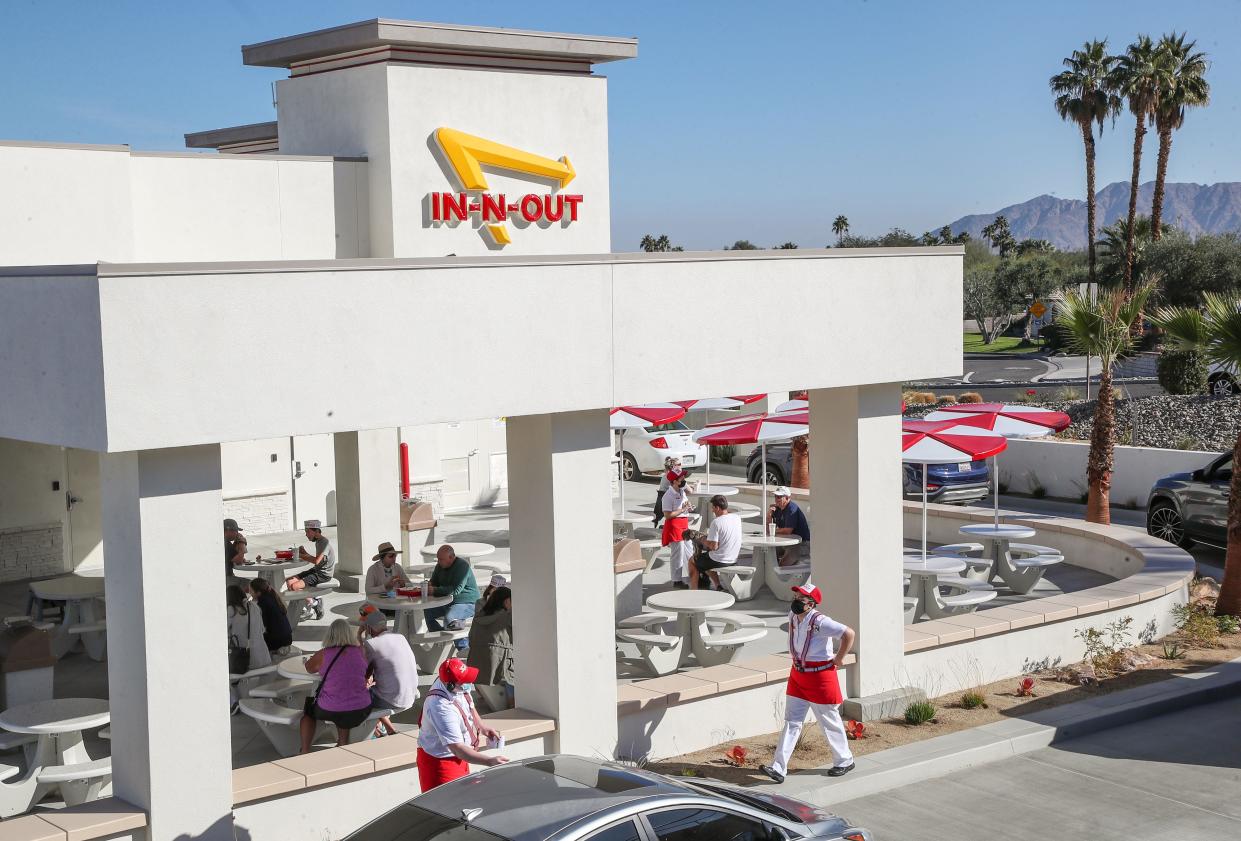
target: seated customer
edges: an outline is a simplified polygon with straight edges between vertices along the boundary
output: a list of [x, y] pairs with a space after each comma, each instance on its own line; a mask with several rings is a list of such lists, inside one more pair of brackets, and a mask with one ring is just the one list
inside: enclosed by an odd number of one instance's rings
[[[286, 584], [289, 589], [295, 591], [324, 584], [332, 579], [336, 562], [335, 550], [328, 537], [323, 534], [321, 521], [315, 519], [304, 521], [304, 531], [306, 538], [314, 543], [314, 554], [310, 553], [302, 546], [298, 551], [300, 561], [312, 563], [311, 568], [286, 579]], [[324, 614], [322, 598], [309, 598], [300, 618], [306, 619], [313, 615], [317, 619], [322, 619]]]
[[348, 744], [351, 729], [363, 723], [370, 714], [372, 703], [367, 684], [367, 662], [361, 646], [347, 620], [337, 619], [331, 623], [323, 641], [323, 648], [305, 660], [307, 672], [322, 675], [317, 693], [305, 702], [303, 718], [300, 723], [301, 753], [309, 752], [316, 728], [316, 721], [332, 722], [337, 727], [337, 746]]
[[483, 591], [481, 598], [476, 604], [476, 615], [484, 606], [494, 591], [498, 588], [508, 586], [508, 582], [504, 575], [496, 573], [492, 575], [488, 585]]
[[793, 565], [809, 554], [810, 532], [807, 518], [798, 505], [791, 500], [789, 487], [780, 486], [774, 491], [775, 505], [769, 508], [767, 522], [776, 524], [776, 535], [795, 535], [801, 538], [801, 544], [786, 548], [780, 555], [778, 561], [781, 566]]
[[469, 632], [467, 665], [480, 671], [475, 683], [485, 685], [503, 686], [508, 707], [513, 708], [515, 699], [514, 649], [512, 631], [512, 614], [511, 591], [507, 586], [497, 586], [475, 616]]
[[[386, 617], [382, 612], [374, 611], [367, 616], [363, 624], [365, 636], [363, 647], [373, 682], [371, 689], [371, 699], [375, 708], [386, 708], [398, 713], [413, 706], [418, 697], [418, 675], [416, 661], [408, 640], [403, 636], [388, 631]], [[384, 716], [376, 723], [375, 736], [393, 735], [397, 732], [388, 716]]]
[[263, 637], [266, 647], [271, 653], [284, 656], [292, 645], [292, 632], [287, 613], [287, 608], [281, 596], [266, 579], [256, 578], [249, 583], [261, 616], [263, 627]]
[[[467, 560], [457, 557], [451, 545], [445, 544], [438, 549], [436, 556], [436, 567], [433, 571], [426, 588], [427, 595], [434, 597], [452, 596], [452, 604], [425, 610], [425, 617], [428, 628], [432, 630], [442, 630], [446, 624], [449, 629], [459, 629], [464, 627], [466, 622], [474, 616], [475, 606], [480, 596], [473, 572]], [[462, 638], [454, 641], [459, 653], [468, 649], [468, 639]]]
[[715, 518], [711, 523], [705, 538], [700, 539], [698, 551], [690, 563], [690, 587], [698, 588], [700, 574], [705, 572], [711, 582], [711, 589], [722, 589], [716, 570], [721, 567], [734, 565], [741, 551], [742, 527], [740, 515], [729, 512], [726, 497], [715, 494], [710, 501]]
[[365, 594], [370, 595], [382, 595], [408, 583], [408, 577], [397, 561], [397, 556], [402, 553], [389, 542], [385, 542], [378, 547], [378, 552], [372, 558], [373, 562], [366, 573], [365, 582]]

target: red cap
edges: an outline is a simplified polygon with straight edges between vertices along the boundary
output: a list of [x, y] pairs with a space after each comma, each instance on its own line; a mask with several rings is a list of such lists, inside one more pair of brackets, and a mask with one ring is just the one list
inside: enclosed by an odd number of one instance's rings
[[802, 585], [790, 588], [794, 592], [812, 599], [816, 605], [820, 604], [822, 596], [819, 588], [815, 586]]
[[451, 658], [444, 661], [438, 669], [438, 675], [441, 681], [458, 685], [474, 683], [479, 674], [479, 669], [467, 666], [461, 659]]

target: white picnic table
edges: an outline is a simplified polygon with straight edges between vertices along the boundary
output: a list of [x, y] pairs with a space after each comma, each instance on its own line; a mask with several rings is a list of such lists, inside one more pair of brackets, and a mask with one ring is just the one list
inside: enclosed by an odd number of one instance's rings
[[311, 567], [310, 563], [298, 560], [286, 560], [264, 559], [260, 561], [249, 562], [243, 565], [234, 567], [234, 573], [253, 571], [257, 576], [266, 580], [277, 592], [281, 589], [286, 579], [296, 572]]
[[985, 541], [990, 551], [984, 550], [984, 556], [990, 558], [993, 562], [993, 570], [997, 567], [999, 561], [1007, 554], [1010, 541], [1027, 539], [1036, 536], [1036, 530], [1027, 526], [1011, 524], [1002, 524], [981, 523], [971, 524], [960, 527], [959, 533]]
[[424, 611], [451, 604], [453, 600], [453, 596], [442, 596], [436, 597], [428, 596], [412, 597], [398, 596], [391, 598], [385, 595], [369, 595], [365, 601], [382, 610], [396, 612], [396, 617], [394, 631], [410, 639], [417, 634], [423, 633], [426, 629]]
[[612, 512], [613, 534], [618, 537], [631, 538], [635, 537], [635, 528], [640, 524], [652, 522], [652, 514], [648, 512]]
[[42, 606], [40, 600], [64, 602], [61, 621], [52, 632], [51, 647], [53, 655], [59, 659], [75, 647], [80, 638], [90, 657], [97, 661], [103, 661], [106, 651], [106, 631], [100, 631], [77, 634], [69, 633], [69, 628], [74, 625], [94, 623], [104, 618], [105, 583], [102, 577], [85, 577], [73, 575], [31, 582], [29, 587], [36, 599], [34, 607], [34, 619], [42, 620]]
[[8, 817], [25, 812], [51, 791], [58, 788], [66, 805], [78, 805], [97, 796], [110, 774], [92, 779], [70, 779], [51, 783], [39, 783], [39, 774], [52, 767], [84, 765], [93, 761], [84, 747], [83, 732], [110, 724], [109, 701], [92, 698], [63, 698], [11, 707], [0, 712], [0, 727], [9, 732], [37, 736], [36, 742], [26, 748], [26, 772], [21, 778], [11, 782], [0, 783], [0, 817]]
[[734, 605], [736, 600], [731, 594], [719, 591], [701, 590], [679, 590], [675, 589], [650, 596], [645, 603], [656, 611], [666, 611], [676, 614], [678, 633], [690, 644], [682, 647], [681, 659], [683, 663], [696, 651], [704, 648], [704, 637], [710, 632], [706, 621], [708, 612], [728, 609]]
[[288, 657], [277, 664], [276, 673], [282, 677], [294, 681], [302, 681], [315, 684], [321, 680], [321, 674], [309, 672], [306, 666], [307, 657]]
[[434, 561], [439, 548], [444, 545], [451, 546], [457, 557], [469, 560], [491, 554], [495, 552], [495, 545], [479, 542], [447, 542], [436, 545], [428, 545], [420, 549], [420, 554], [431, 561]]
[[689, 493], [697, 499], [697, 512], [701, 519], [701, 528], [706, 529], [715, 518], [710, 502], [711, 498], [716, 495], [730, 497], [739, 494], [740, 489], [734, 486], [700, 484]]

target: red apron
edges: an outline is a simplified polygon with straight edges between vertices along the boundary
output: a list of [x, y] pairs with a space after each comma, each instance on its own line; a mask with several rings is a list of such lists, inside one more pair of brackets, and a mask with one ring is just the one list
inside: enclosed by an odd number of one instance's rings
[[416, 761], [421, 791], [426, 792], [440, 785], [465, 776], [469, 773], [469, 767], [467, 762], [455, 756], [442, 759], [429, 754], [419, 747], [416, 756]]
[[674, 542], [682, 541], [684, 532], [688, 527], [688, 517], [680, 516], [682, 517], [665, 518], [662, 529], [661, 540], [661, 546], [667, 546]]
[[791, 619], [789, 623], [789, 650], [793, 663], [785, 694], [817, 704], [829, 704], [838, 705], [843, 703], [834, 661], [809, 661], [805, 659], [810, 647], [810, 643], [817, 632], [816, 611], [812, 611], [803, 621], [811, 623], [802, 649], [800, 653], [794, 649], [794, 626]]

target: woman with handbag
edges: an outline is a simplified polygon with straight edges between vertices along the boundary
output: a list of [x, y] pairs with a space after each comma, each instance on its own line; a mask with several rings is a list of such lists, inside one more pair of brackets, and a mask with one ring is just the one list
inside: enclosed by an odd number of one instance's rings
[[279, 593], [266, 579], [256, 578], [249, 583], [262, 619], [264, 643], [269, 652], [279, 655], [287, 654], [292, 642], [292, 631], [285, 603]]
[[242, 675], [251, 670], [269, 665], [272, 659], [263, 638], [264, 629], [260, 613], [241, 585], [229, 585], [226, 590], [226, 598], [229, 640], [229, 670], [231, 675]]
[[512, 605], [510, 587], [497, 585], [475, 615], [470, 628], [467, 666], [479, 669], [479, 676], [472, 682], [477, 685], [503, 687], [506, 706], [512, 709], [515, 700], [513, 688], [515, 684]]
[[306, 660], [306, 671], [321, 675], [319, 686], [314, 695], [306, 700], [303, 717], [300, 723], [301, 753], [309, 753], [317, 722], [330, 722], [337, 727], [337, 746], [348, 744], [351, 729], [363, 723], [372, 711], [372, 700], [367, 685], [367, 660], [355, 632], [346, 619], [336, 619], [329, 627], [321, 649]]

